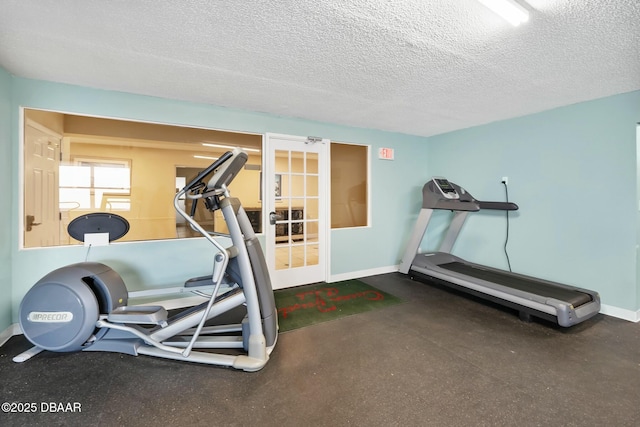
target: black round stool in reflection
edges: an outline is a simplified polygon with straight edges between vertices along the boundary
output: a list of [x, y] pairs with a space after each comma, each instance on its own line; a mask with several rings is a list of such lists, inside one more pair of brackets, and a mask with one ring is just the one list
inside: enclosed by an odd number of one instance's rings
[[109, 237], [109, 242], [116, 240], [124, 236], [129, 230], [129, 224], [126, 219], [118, 215], [110, 213], [90, 213], [76, 218], [69, 223], [67, 230], [70, 236], [79, 241], [84, 242], [85, 234], [96, 233], [108, 233]]

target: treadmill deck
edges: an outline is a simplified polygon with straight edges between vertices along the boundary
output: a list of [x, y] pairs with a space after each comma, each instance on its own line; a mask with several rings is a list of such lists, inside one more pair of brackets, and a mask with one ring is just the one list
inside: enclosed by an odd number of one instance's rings
[[592, 301], [592, 296], [578, 290], [568, 289], [551, 285], [534, 279], [530, 279], [519, 276], [513, 276], [508, 274], [480, 268], [460, 262], [450, 262], [443, 264], [439, 264], [438, 267], [454, 272], [522, 291], [537, 295], [556, 299], [570, 304], [576, 307], [586, 304]]

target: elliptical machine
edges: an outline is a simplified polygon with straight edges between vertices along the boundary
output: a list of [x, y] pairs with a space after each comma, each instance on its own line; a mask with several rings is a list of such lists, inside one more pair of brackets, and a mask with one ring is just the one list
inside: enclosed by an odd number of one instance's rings
[[[263, 253], [249, 220], [239, 200], [230, 196], [228, 186], [248, 160], [247, 154], [239, 148], [224, 154], [177, 193], [174, 199], [174, 207], [193, 229], [199, 232], [216, 248], [212, 275], [188, 280], [184, 289], [209, 298], [170, 317], [164, 306], [128, 306], [128, 290], [121, 277], [108, 266], [95, 262], [82, 262], [57, 269], [43, 277], [27, 292], [20, 305], [19, 320], [24, 336], [36, 346], [15, 357], [14, 361], [23, 362], [44, 350], [59, 352], [92, 351], [118, 352], [133, 355], [142, 354], [182, 361], [225, 366], [254, 372], [265, 366], [278, 338], [277, 312], [270, 279]], [[194, 220], [197, 202], [202, 199], [209, 211], [221, 210], [230, 234], [210, 233]], [[246, 315], [240, 324], [205, 326], [206, 322], [242, 305], [246, 305]], [[100, 213], [85, 215], [78, 220], [107, 228], [104, 223], [118, 224], [128, 232], [127, 220], [116, 215]], [[184, 196], [193, 200], [191, 214], [187, 214], [180, 206], [179, 200]], [[213, 238], [214, 234], [230, 237], [232, 245], [226, 248]], [[222, 354], [193, 349], [237, 349]], [[207, 183], [203, 179], [212, 174]]]

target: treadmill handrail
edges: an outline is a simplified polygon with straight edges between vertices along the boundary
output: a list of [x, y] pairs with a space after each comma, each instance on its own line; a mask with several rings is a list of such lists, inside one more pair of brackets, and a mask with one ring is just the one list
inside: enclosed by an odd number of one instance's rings
[[514, 203], [510, 202], [500, 202], [482, 201], [478, 201], [479, 206], [481, 210], [495, 210], [514, 211], [519, 209], [518, 205]]

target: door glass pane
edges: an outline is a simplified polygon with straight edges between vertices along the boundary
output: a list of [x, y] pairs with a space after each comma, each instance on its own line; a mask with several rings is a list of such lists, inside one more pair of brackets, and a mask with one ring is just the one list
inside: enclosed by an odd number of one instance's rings
[[[292, 220], [299, 222], [302, 224], [304, 222], [303, 219], [304, 214], [302, 209], [295, 209], [297, 210], [292, 210]], [[299, 232], [302, 233], [302, 231]]]
[[319, 245], [315, 244], [313, 245], [306, 245], [306, 265], [316, 265], [319, 263], [319, 259], [318, 255], [319, 251], [318, 249]]
[[294, 175], [292, 176], [291, 177], [291, 194], [293, 197], [297, 197], [304, 196], [304, 175]]
[[316, 153], [307, 153], [306, 164], [306, 172], [309, 173], [318, 173], [318, 154]]
[[297, 246], [292, 246], [291, 251], [292, 256], [291, 259], [291, 268], [302, 267], [305, 265], [305, 245], [295, 245]]
[[306, 196], [318, 196], [318, 176], [311, 175], [307, 175], [306, 184]]
[[319, 202], [317, 198], [307, 198], [306, 203], [306, 208], [304, 213], [307, 220], [318, 219], [318, 202]]
[[283, 244], [288, 243], [289, 239], [289, 208], [280, 208], [276, 210], [276, 214], [280, 217], [277, 221], [275, 227], [275, 238], [276, 244]]
[[292, 198], [291, 201], [291, 207], [292, 213], [291, 215], [292, 219], [296, 219], [301, 220], [304, 218], [304, 201], [306, 201], [302, 198]]
[[304, 171], [304, 162], [305, 156], [304, 158], [305, 153], [303, 152], [292, 151], [291, 154], [291, 172], [296, 173], [303, 173]]
[[290, 179], [288, 174], [275, 174], [275, 188], [276, 198], [283, 197], [285, 198], [291, 196], [290, 185]]
[[276, 173], [285, 173], [289, 172], [289, 152], [282, 150], [275, 150], [275, 169]]
[[318, 237], [319, 239], [318, 232], [318, 221], [307, 221], [306, 223], [305, 221], [306, 235], [306, 241], [309, 242], [318, 242]]
[[290, 227], [291, 233], [291, 238], [292, 242], [299, 242], [304, 240], [304, 223], [301, 221], [294, 221], [292, 222], [291, 223], [291, 229]]
[[275, 252], [276, 260], [276, 269], [278, 270], [285, 269], [289, 268], [290, 260], [289, 262], [290, 248], [287, 244], [286, 246], [276, 246]]

